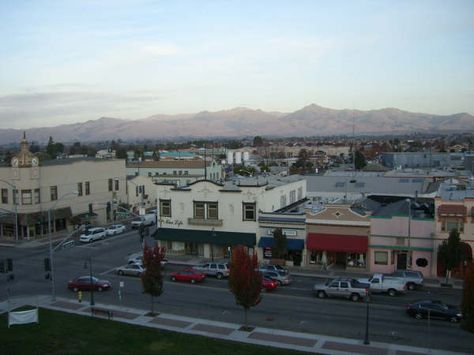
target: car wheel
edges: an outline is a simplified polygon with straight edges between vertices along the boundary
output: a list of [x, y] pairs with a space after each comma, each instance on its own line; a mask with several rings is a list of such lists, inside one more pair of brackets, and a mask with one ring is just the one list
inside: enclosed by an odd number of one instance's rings
[[407, 286], [408, 290], [413, 291], [411, 290], [415, 290], [416, 286], [414, 283], [409, 283]]
[[193, 285], [196, 281], [197, 280], [191, 279], [191, 282]]
[[357, 302], [359, 300], [360, 296], [357, 294], [355, 293], [350, 296], [352, 297], [350, 297], [353, 302]]
[[73, 290], [74, 292], [78, 292], [80, 290], [76, 287], [74, 287]]
[[388, 291], [388, 295], [392, 297], [396, 296], [396, 290], [392, 289], [389, 289]]
[[217, 273], [216, 278], [217, 276], [217, 280], [218, 278], [219, 280], [223, 278], [223, 274], [219, 273]]
[[448, 320], [452, 323], [457, 323], [459, 321], [457, 317], [452, 317]]
[[121, 270], [119, 270], [118, 273], [120, 275], [124, 275], [124, 272]]
[[415, 316], [416, 319], [422, 319], [423, 317], [421, 313], [416, 313]]
[[325, 292], [323, 291], [318, 291], [317, 293], [317, 297], [321, 299], [325, 298], [326, 296]]
[[98, 287], [98, 291], [101, 292], [103, 291], [103, 288], [102, 287]]
[[171, 277], [172, 282], [173, 281], [176, 281], [176, 278], [175, 277]]

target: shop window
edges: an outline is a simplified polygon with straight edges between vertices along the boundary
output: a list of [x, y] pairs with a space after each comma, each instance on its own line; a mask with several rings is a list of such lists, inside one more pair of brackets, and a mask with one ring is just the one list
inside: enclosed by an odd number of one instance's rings
[[374, 263], [377, 265], [388, 265], [388, 252], [385, 252], [377, 251], [375, 252], [374, 253]]
[[256, 204], [254, 203], [243, 203], [243, 221], [256, 221]]
[[22, 205], [31, 205], [32, 203], [32, 191], [30, 190], [22, 190], [21, 193], [21, 197]]
[[464, 220], [461, 218], [449, 217], [445, 217], [441, 219], [441, 231], [445, 232], [449, 232], [454, 229], [458, 230], [460, 232], [464, 232]]
[[347, 256], [347, 266], [350, 267], [356, 267], [365, 268], [366, 258], [366, 254], [364, 253], [348, 253]]
[[171, 217], [171, 200], [160, 200], [160, 215], [163, 217]]
[[8, 204], [8, 189], [6, 189], [2, 188], [1, 193], [2, 204]]

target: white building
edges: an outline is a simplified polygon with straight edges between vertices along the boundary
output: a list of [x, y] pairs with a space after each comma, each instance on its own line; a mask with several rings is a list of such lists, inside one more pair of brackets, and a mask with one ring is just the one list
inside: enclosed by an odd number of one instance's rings
[[306, 197], [306, 181], [300, 176], [293, 175], [285, 178], [248, 179], [232, 182], [220, 183], [209, 181], [199, 181], [183, 187], [161, 184], [157, 186], [158, 207], [158, 228], [154, 236], [161, 246], [165, 246], [169, 255], [195, 255], [206, 258], [219, 258], [228, 256], [231, 246], [241, 244], [253, 248], [257, 245], [259, 228], [258, 215], [260, 211], [273, 212], [284, 208]]

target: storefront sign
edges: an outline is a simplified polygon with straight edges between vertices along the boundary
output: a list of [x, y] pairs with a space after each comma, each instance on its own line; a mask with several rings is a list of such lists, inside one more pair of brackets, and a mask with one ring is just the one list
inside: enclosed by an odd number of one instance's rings
[[263, 254], [264, 258], [272, 258], [272, 248], [268, 247], [265, 247], [263, 251]]

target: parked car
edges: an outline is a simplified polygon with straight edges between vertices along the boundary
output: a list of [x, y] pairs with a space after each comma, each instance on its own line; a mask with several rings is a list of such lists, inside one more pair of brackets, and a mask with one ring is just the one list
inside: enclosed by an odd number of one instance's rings
[[274, 272], [282, 272], [287, 274], [289, 273], [288, 269], [285, 268], [279, 265], [269, 264], [264, 264], [260, 266], [259, 271], [263, 273], [271, 271]]
[[89, 291], [92, 289], [96, 291], [100, 291], [107, 290], [111, 288], [111, 283], [106, 280], [101, 280], [93, 276], [80, 276], [68, 282], [68, 289], [75, 291], [73, 292], [82, 291]]
[[225, 277], [228, 277], [230, 272], [229, 265], [228, 263], [220, 263], [210, 262], [212, 263], [207, 263], [199, 265], [193, 266], [193, 269], [197, 271], [201, 272], [207, 275], [208, 276], [215, 276], [216, 278], [221, 279]]
[[145, 269], [142, 264], [134, 263], [130, 264], [128, 264], [118, 268], [117, 271], [118, 274], [121, 275], [142, 276], [141, 275], [145, 270]]
[[277, 288], [278, 286], [278, 282], [269, 278], [263, 277], [262, 280], [262, 289], [264, 289], [268, 292], [273, 290]]
[[113, 224], [106, 229], [106, 232], [107, 236], [110, 236], [119, 234], [125, 232], [126, 228], [123, 224]]
[[462, 314], [459, 308], [455, 306], [451, 305], [444, 304], [443, 302], [434, 300], [423, 300], [407, 305], [406, 313], [417, 319], [428, 318], [428, 315], [432, 319], [445, 319], [455, 323], [462, 320]]
[[408, 289], [410, 290], [414, 290], [418, 285], [419, 287], [423, 286], [423, 275], [420, 271], [406, 270], [398, 270], [388, 275], [387, 276], [400, 278], [403, 279], [406, 284]]
[[268, 272], [264, 272], [263, 275], [264, 278], [268, 278], [277, 282], [280, 286], [285, 285], [289, 285], [291, 282], [291, 280], [287, 274], [283, 272], [271, 271], [266, 271]]
[[194, 283], [198, 282], [202, 282], [205, 278], [206, 276], [205, 274], [189, 268], [186, 269], [181, 271], [173, 272], [170, 273], [170, 277], [172, 281], [182, 281]]
[[[143, 264], [143, 253], [139, 252], [140, 253], [136, 253], [129, 255], [127, 263], [130, 264]], [[168, 259], [164, 258], [161, 262], [161, 266], [165, 266], [168, 262]]]
[[370, 286], [367, 284], [358, 282], [356, 279], [346, 278], [336, 278], [338, 279], [329, 280], [324, 283], [319, 283], [313, 286], [313, 294], [319, 298], [333, 297], [346, 298], [351, 300], [355, 302], [363, 298], [366, 294], [366, 290]]
[[132, 229], [136, 229], [140, 227], [141, 225], [146, 226], [150, 226], [155, 224], [156, 222], [156, 214], [152, 213], [148, 213], [143, 215], [142, 215], [133, 219], [131, 223], [131, 227]]
[[388, 293], [389, 296], [394, 296], [400, 293], [405, 293], [407, 288], [405, 282], [399, 278], [388, 277], [384, 275], [379, 273], [375, 273], [369, 279], [362, 278], [356, 279], [360, 282], [369, 284], [370, 291], [373, 293]]
[[106, 235], [106, 231], [105, 228], [99, 227], [94, 227], [96, 228], [91, 228], [85, 231], [79, 238], [80, 242], [89, 243], [97, 240], [104, 239]]

